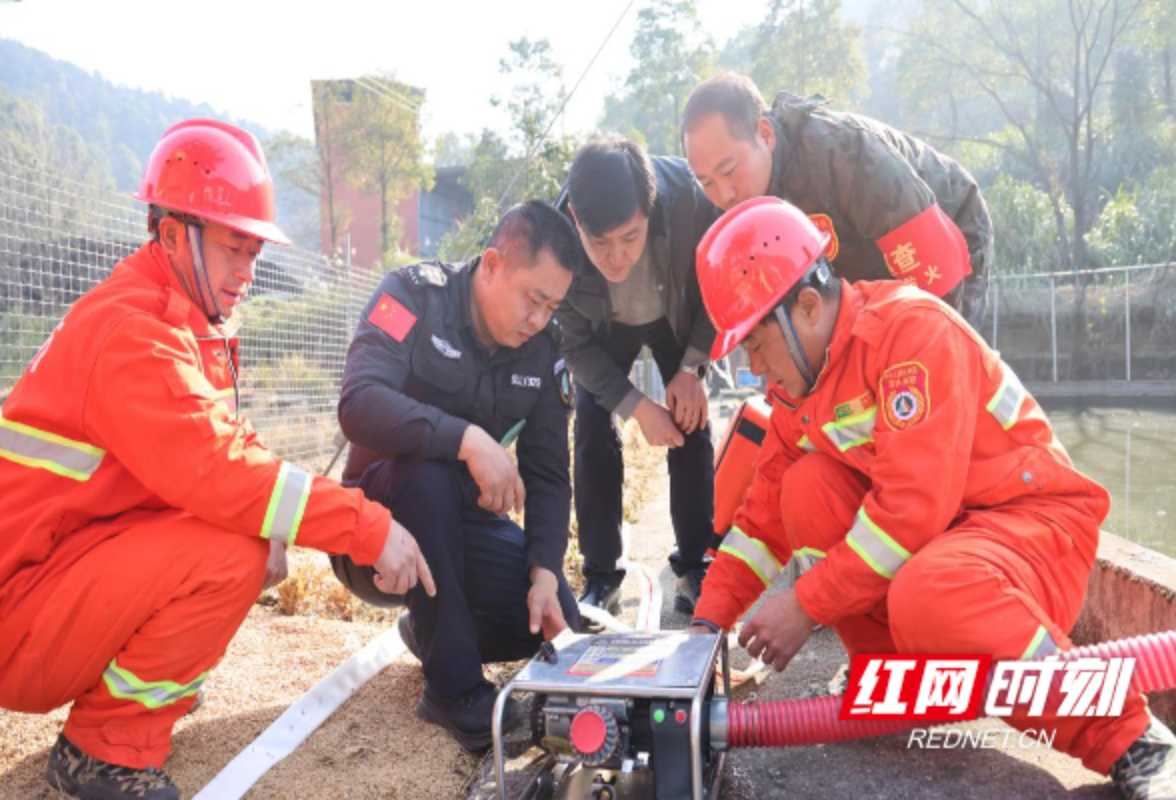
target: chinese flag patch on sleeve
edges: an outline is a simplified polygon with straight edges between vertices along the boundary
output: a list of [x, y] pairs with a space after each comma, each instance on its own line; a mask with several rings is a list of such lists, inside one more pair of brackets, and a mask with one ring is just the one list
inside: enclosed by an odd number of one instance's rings
[[381, 293], [380, 299], [369, 314], [367, 320], [393, 338], [397, 343], [402, 343], [417, 321], [417, 317], [398, 301], [386, 293]]

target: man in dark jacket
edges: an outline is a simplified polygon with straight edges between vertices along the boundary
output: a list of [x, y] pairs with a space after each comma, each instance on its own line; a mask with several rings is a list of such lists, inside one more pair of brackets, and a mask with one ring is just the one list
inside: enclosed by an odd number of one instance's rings
[[[691, 614], [705, 574], [705, 555], [712, 539], [714, 454], [707, 421], [708, 409], [704, 382], [714, 330], [702, 304], [694, 267], [695, 247], [718, 213], [702, 194], [683, 159], [647, 156], [637, 144], [614, 136], [590, 143], [577, 154], [558, 206], [574, 221], [589, 262], [595, 267], [578, 277], [557, 316], [564, 333], [563, 349], [577, 386], [575, 425], [575, 499], [586, 586], [580, 601], [616, 612], [624, 573], [616, 564], [621, 554], [623, 451], [613, 416], [636, 419], [648, 444], [668, 447], [672, 521], [678, 547], [669, 560], [678, 579], [676, 607]], [[649, 346], [666, 387], [665, 407], [634, 387], [628, 375], [642, 346]]]
[[954, 306], [975, 329], [983, 319], [993, 247], [993, 230], [988, 211], [975, 180], [961, 165], [913, 137], [870, 118], [829, 109], [821, 97], [803, 98], [781, 91], [769, 110], [753, 81], [743, 76], [724, 73], [696, 87], [683, 110], [682, 133], [686, 156], [706, 195], [724, 211], [755, 196], [770, 195], [785, 199], [805, 212], [832, 239], [826, 253], [837, 275], [850, 281], [898, 279], [929, 291]]
[[[567, 422], [571, 399], [570, 379], [558, 351], [558, 330], [550, 318], [569, 288], [581, 258], [571, 224], [550, 205], [532, 200], [505, 213], [483, 255], [459, 267], [429, 262], [387, 274], [366, 307], [347, 357], [339, 409], [341, 428], [352, 444], [343, 478], [391, 509], [397, 520], [414, 530], [437, 583], [436, 598], [415, 589], [403, 597], [389, 595], [372, 570], [342, 556], [331, 559], [338, 578], [361, 599], [379, 606], [409, 605], [410, 613], [400, 618], [401, 637], [424, 666], [425, 688], [416, 712], [420, 718], [447, 728], [463, 746], [474, 751], [489, 746], [495, 687], [484, 679], [482, 663], [528, 658], [543, 639], [580, 624], [575, 600], [562, 574], [570, 511]], [[525, 531], [504, 515], [525, 510]], [[506, 448], [517, 441], [517, 469]], [[507, 722], [517, 720], [517, 709], [507, 708]]]

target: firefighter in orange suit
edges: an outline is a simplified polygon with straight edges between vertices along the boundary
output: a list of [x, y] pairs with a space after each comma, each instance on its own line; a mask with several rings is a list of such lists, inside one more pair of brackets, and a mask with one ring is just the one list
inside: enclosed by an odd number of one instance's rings
[[234, 308], [245, 298], [263, 241], [289, 244], [274, 222], [273, 186], [259, 145], [251, 134], [220, 122], [195, 120], [168, 129], [150, 158], [137, 198], [150, 204], [149, 223], [153, 238], [74, 304], [30, 363], [0, 411], [0, 708], [39, 714], [73, 702], [65, 728], [51, 752], [46, 776], [53, 786], [72, 796], [174, 798], [180, 794], [160, 768], [170, 751], [172, 726], [186, 712], [261, 590], [267, 573], [284, 574], [284, 547], [296, 543], [374, 564], [388, 589], [401, 594], [420, 580], [431, 591], [431, 577], [411, 535], [379, 504], [273, 456], [237, 409], [237, 343], [230, 333]]
[[[769, 432], [756, 463], [755, 476], [707, 578], [695, 614], [696, 630], [730, 629], [766, 589], [788, 558], [796, 557], [804, 571], [794, 587], [769, 598], [742, 628], [739, 642], [781, 671], [803, 646], [816, 623], [834, 627], [850, 653], [988, 653], [999, 659], [1032, 659], [1072, 647], [1067, 634], [1078, 617], [1110, 499], [1103, 487], [1076, 471], [1042, 411], [1011, 370], [947, 304], [923, 291], [894, 282], [849, 283], [833, 279], [824, 253], [828, 240], [801, 211], [782, 200], [760, 197], [737, 205], [716, 223], [698, 246], [701, 295], [718, 332], [711, 359], [721, 358], [742, 342], [755, 374], [765, 376], [773, 404]], [[1127, 797], [1176, 797], [1176, 738], [1149, 715], [1144, 697], [1135, 694], [1117, 718], [1032, 719], [1022, 725], [1057, 727], [1055, 746], [1112, 778]]]

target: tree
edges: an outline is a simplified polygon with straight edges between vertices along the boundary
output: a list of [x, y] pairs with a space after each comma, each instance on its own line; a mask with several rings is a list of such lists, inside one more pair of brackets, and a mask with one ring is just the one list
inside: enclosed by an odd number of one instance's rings
[[[1061, 265], [1077, 271], [1091, 265], [1086, 241], [1100, 210], [1099, 174], [1109, 151], [1106, 143], [1116, 134], [1116, 121], [1108, 112], [1106, 96], [1116, 56], [1134, 31], [1147, 0], [1042, 0], [1021, 4], [988, 3], [977, 0], [951, 0], [948, 5], [932, 1], [916, 34], [917, 43], [910, 58], [924, 61], [925, 70], [957, 75], [956, 91], [980, 100], [1002, 120], [1008, 136], [957, 131], [954, 136], [999, 148], [1026, 168], [1034, 185], [1048, 194], [1053, 208]], [[1077, 297], [1078, 320], [1072, 361], [1081, 374], [1085, 352], [1085, 283], [1079, 279]], [[946, 18], [954, 20], [950, 27], [943, 27]]]
[[717, 55], [713, 40], [702, 32], [694, 0], [656, 0], [639, 12], [637, 29], [629, 49], [636, 63], [626, 78], [622, 95], [607, 98], [601, 126], [629, 135], [638, 132], [651, 152], [663, 154], [679, 153], [680, 146], [678, 132], [680, 113], [691, 91], [714, 71]]
[[318, 250], [321, 238], [320, 204], [323, 182], [322, 164], [315, 143], [288, 131], [282, 131], [265, 142], [263, 147], [274, 182], [278, 206], [284, 212], [279, 219], [284, 231], [297, 245]]
[[346, 144], [337, 106], [345, 104], [352, 93], [348, 82], [314, 81], [312, 86], [315, 132], [315, 146], [317, 157], [314, 172], [304, 171], [296, 179], [300, 185], [321, 192], [321, 211], [328, 235], [327, 250], [333, 256], [342, 250], [342, 236], [351, 218], [351, 210], [341, 198], [341, 190], [348, 180], [348, 162], [345, 156]]
[[[82, 226], [93, 219], [92, 214], [116, 185], [109, 161], [98, 147], [88, 144], [78, 132], [68, 125], [50, 123], [39, 106], [12, 96], [0, 90], [0, 185], [0, 201], [12, 208], [20, 235], [29, 239], [36, 239], [79, 235]], [[36, 225], [19, 225], [22, 220], [36, 220]]]
[[420, 137], [419, 114], [411, 88], [390, 77], [366, 76], [360, 80], [352, 96], [349, 112], [343, 116], [341, 133], [349, 155], [348, 178], [353, 185], [377, 196], [380, 202], [381, 255], [389, 253], [397, 244], [398, 220], [394, 210], [396, 203], [418, 189], [426, 191], [433, 186], [433, 168], [423, 160], [424, 148]]
[[450, 131], [436, 137], [433, 146], [433, 164], [435, 169], [459, 166], [468, 166], [473, 158], [473, 153], [478, 141], [478, 137], [472, 134], [459, 135]]
[[473, 147], [470, 163], [462, 182], [475, 201], [475, 209], [457, 228], [443, 239], [438, 248], [440, 257], [449, 260], [465, 260], [483, 247], [504, 209], [523, 200], [537, 198], [554, 202], [579, 144], [574, 137], [550, 134], [565, 97], [561, 65], [555, 60], [548, 40], [523, 37], [509, 43], [507, 56], [500, 61], [500, 71], [506, 88], [505, 93], [490, 99], [493, 105], [506, 107], [512, 125], [506, 138], [486, 128]]
[[766, 17], [756, 29], [755, 44], [750, 53], [749, 74], [767, 97], [782, 89], [801, 95], [816, 93], [838, 99], [840, 105], [859, 105], [867, 93], [865, 64], [860, 51], [861, 28], [841, 21], [841, 0], [770, 0]]
[[1170, 119], [1176, 119], [1176, 63], [1176, 5], [1169, 0], [1148, 0], [1144, 10], [1144, 29], [1143, 42], [1151, 49], [1158, 64], [1159, 80], [1158, 94], [1164, 111]]

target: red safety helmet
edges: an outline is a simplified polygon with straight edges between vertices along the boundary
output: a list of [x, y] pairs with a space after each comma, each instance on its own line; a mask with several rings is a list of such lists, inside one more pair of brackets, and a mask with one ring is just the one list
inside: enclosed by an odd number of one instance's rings
[[806, 215], [793, 205], [774, 197], [758, 197], [743, 202], [726, 212], [706, 233], [696, 249], [696, 266], [702, 299], [717, 332], [710, 358], [716, 360], [729, 354], [767, 314], [771, 312], [825, 251], [830, 239], [829, 234], [820, 232]]
[[260, 239], [282, 245], [289, 245], [290, 241], [275, 223], [275, 203], [273, 183], [259, 144], [253, 134], [219, 121], [198, 119], [180, 122], [166, 131], [150, 157], [142, 182], [134, 197], [141, 201], [171, 211], [190, 215]]

